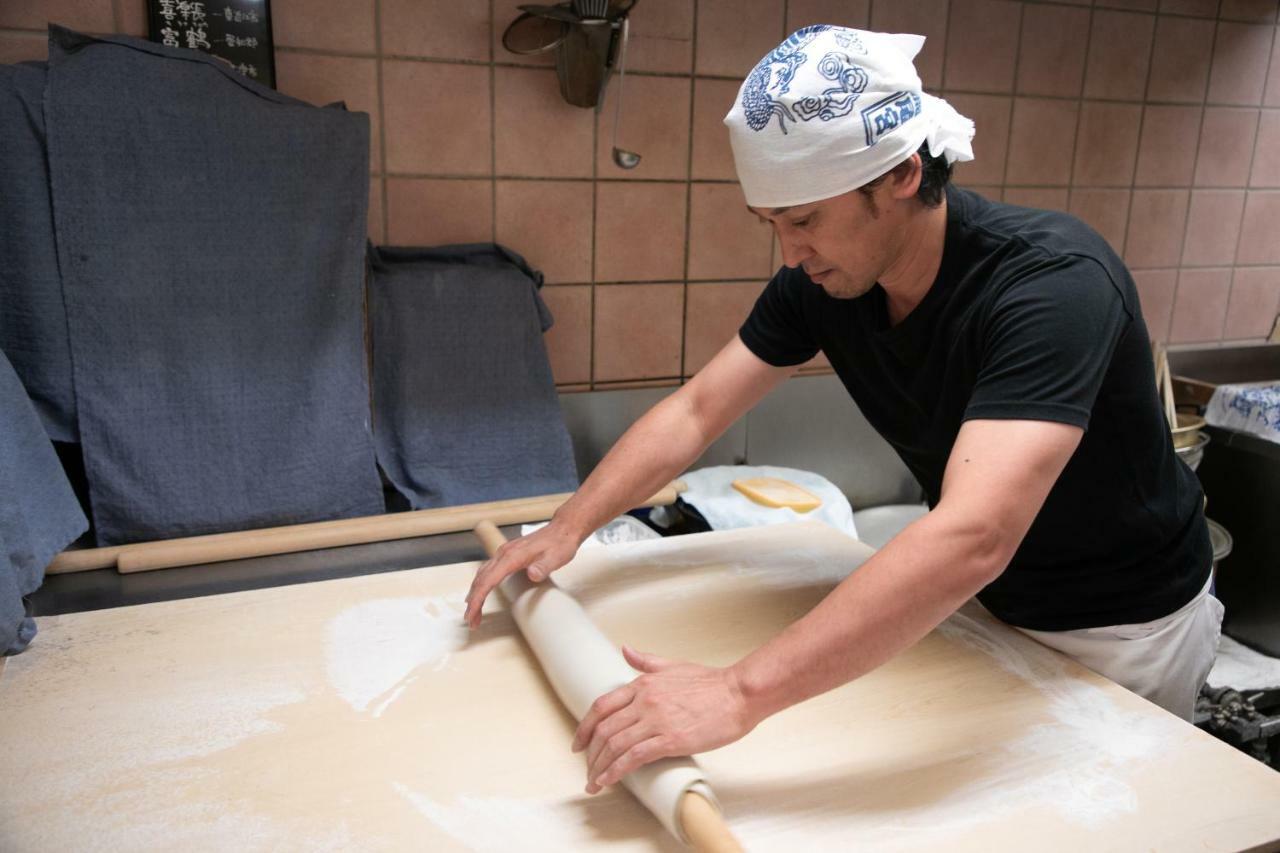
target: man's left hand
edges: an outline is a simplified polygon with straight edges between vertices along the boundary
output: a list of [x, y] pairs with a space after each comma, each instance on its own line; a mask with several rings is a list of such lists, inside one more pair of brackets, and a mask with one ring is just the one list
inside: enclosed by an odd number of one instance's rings
[[622, 647], [627, 662], [643, 674], [630, 683], [598, 698], [578, 727], [572, 748], [576, 752], [587, 749], [587, 794], [594, 794], [634, 770], [660, 758], [705, 752], [740, 739], [755, 726], [734, 670], [673, 661]]

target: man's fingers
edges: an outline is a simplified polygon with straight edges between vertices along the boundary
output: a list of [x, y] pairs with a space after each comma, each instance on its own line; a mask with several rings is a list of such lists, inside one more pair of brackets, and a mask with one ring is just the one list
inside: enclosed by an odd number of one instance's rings
[[505, 546], [495, 556], [484, 563], [478, 568], [466, 598], [467, 607], [465, 614], [465, 621], [473, 629], [479, 626], [483, 605], [489, 594], [512, 570], [507, 567], [514, 563], [518, 564], [515, 550], [504, 550]]
[[[598, 750], [587, 768], [587, 790], [592, 793], [591, 786], [600, 787], [599, 780], [609, 768], [635, 745], [648, 739], [653, 733], [643, 722], [636, 722], [617, 732], [606, 740], [601, 739]], [[593, 739], [593, 748], [597, 747]]]
[[591, 741], [595, 728], [601, 720], [629, 705], [634, 695], [634, 688], [630, 685], [626, 685], [598, 698], [592, 705], [578, 726], [572, 746], [574, 752], [582, 751]]
[[598, 759], [607, 742], [617, 734], [633, 725], [637, 721], [638, 717], [633, 704], [628, 706], [602, 719], [596, 726], [586, 750], [587, 768], [595, 767]]
[[596, 777], [588, 787], [588, 792], [593, 793], [616, 783], [631, 772], [651, 762], [675, 753], [667, 744], [667, 740], [660, 736], [652, 736], [634, 743], [616, 760]]

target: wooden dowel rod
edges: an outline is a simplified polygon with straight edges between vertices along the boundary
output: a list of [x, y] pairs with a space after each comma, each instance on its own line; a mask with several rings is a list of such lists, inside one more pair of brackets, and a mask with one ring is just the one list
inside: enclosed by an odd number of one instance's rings
[[687, 839], [694, 850], [710, 853], [742, 853], [742, 848], [727, 826], [720, 811], [704, 797], [693, 791], [686, 791], [681, 797], [678, 808], [678, 819]]
[[[365, 517], [223, 533], [102, 548], [62, 552], [54, 559], [46, 573], [64, 573], [116, 566], [121, 574], [205, 563], [399, 539], [470, 530], [480, 519], [491, 518], [501, 525], [547, 521], [572, 493], [557, 494]], [[684, 484], [677, 480], [653, 496], [643, 506], [670, 505], [684, 489]]]

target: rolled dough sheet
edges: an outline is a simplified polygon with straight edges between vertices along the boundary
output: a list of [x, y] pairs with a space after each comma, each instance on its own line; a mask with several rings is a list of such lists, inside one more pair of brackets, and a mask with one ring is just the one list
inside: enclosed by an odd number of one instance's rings
[[[594, 624], [581, 606], [552, 579], [536, 586], [522, 571], [503, 580], [500, 589], [525, 640], [529, 644], [557, 695], [576, 720], [581, 721], [599, 697], [632, 681], [638, 675], [626, 662], [618, 647]], [[671, 757], [651, 763], [628, 774], [621, 782], [652, 812], [675, 838], [689, 842], [678, 816], [683, 794], [693, 791], [718, 807], [718, 803], [700, 766], [689, 757]]]
[[[28, 652], [8, 660], [0, 684], [0, 765], [7, 777], [0, 800], [0, 850], [518, 850], [679, 851], [680, 844], [624, 789], [587, 797], [583, 758], [568, 751], [575, 726], [495, 595], [474, 636], [461, 625], [462, 601], [476, 565], [469, 563], [40, 619], [40, 637]], [[882, 669], [765, 721], [743, 740], [699, 757], [731, 829], [749, 851], [844, 850], [1237, 850], [1280, 838], [1280, 775], [977, 612], [965, 611]], [[804, 613], [871, 551], [822, 525], [806, 523], [589, 549], [555, 576], [611, 640], [661, 655], [719, 665], [732, 663]]]

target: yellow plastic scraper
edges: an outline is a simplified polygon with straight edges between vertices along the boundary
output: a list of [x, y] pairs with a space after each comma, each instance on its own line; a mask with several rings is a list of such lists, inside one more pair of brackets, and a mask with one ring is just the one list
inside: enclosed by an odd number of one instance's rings
[[822, 499], [788, 480], [771, 477], [757, 477], [733, 480], [731, 486], [754, 502], [771, 508], [789, 508], [799, 513], [808, 512], [821, 506]]

